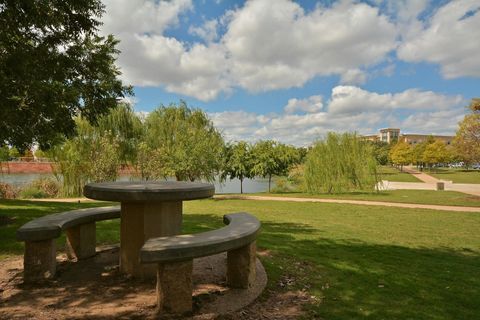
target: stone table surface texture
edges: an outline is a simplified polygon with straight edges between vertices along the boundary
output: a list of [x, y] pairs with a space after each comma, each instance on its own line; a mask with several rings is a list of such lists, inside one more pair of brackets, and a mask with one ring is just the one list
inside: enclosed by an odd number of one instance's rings
[[99, 200], [116, 201], [121, 203], [120, 248], [120, 268], [121, 272], [138, 277], [152, 277], [156, 275], [156, 266], [151, 264], [141, 265], [139, 257], [141, 248], [148, 239], [158, 237], [181, 234], [183, 201], [208, 198], [214, 195], [215, 189], [212, 184], [191, 182], [163, 181], [123, 181], [119, 182], [91, 183], [84, 186], [84, 195], [88, 198]]
[[122, 202], [148, 202], [165, 201], [192, 200], [206, 198], [213, 196], [215, 192], [215, 188], [212, 184], [204, 183], [169, 181], [123, 181], [117, 182], [94, 183], [88, 184], [84, 187], [84, 195], [88, 198], [99, 200], [115, 201]]

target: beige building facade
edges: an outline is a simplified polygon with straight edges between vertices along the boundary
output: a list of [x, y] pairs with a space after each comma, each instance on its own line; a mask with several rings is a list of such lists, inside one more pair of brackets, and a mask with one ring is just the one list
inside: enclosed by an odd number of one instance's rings
[[380, 129], [378, 134], [371, 135], [367, 135], [363, 136], [364, 139], [372, 141], [380, 141], [388, 143], [399, 141], [403, 141], [409, 144], [414, 145], [421, 143], [425, 141], [430, 137], [432, 137], [436, 140], [440, 140], [449, 145], [453, 142], [454, 136], [436, 135], [412, 134], [401, 134], [399, 128], [383, 128], [385, 129]]

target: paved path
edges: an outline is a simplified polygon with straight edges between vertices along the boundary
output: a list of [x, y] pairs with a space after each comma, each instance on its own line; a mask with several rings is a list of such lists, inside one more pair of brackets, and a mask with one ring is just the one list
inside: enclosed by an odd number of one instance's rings
[[403, 172], [404, 171], [411, 174], [417, 178], [425, 183], [435, 183], [441, 181], [423, 172], [421, 172], [415, 169], [411, 166], [406, 166], [403, 168]]
[[243, 195], [215, 195], [214, 199], [232, 199], [249, 200], [272, 201], [280, 201], [303, 202], [333, 203], [350, 204], [360, 205], [381, 206], [391, 207], [412, 208], [431, 209], [435, 210], [465, 212], [480, 212], [480, 207], [447, 206], [422, 204], [402, 203], [388, 202], [374, 201], [354, 200], [332, 199], [305, 198], [287, 197], [258, 196]]
[[380, 187], [383, 190], [394, 190], [398, 189], [413, 190], [436, 190], [436, 182], [444, 182], [445, 190], [450, 191], [455, 191], [477, 196], [480, 196], [480, 184], [465, 184], [453, 183], [450, 181], [440, 180], [433, 177], [423, 172], [420, 172], [412, 167], [404, 167], [404, 171], [409, 173], [420, 179], [424, 183], [418, 182], [415, 183], [411, 182], [401, 182], [383, 181]]

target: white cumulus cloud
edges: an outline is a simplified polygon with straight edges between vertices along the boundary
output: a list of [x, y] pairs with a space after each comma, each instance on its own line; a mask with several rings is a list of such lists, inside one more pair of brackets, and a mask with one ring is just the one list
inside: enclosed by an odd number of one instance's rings
[[287, 104], [284, 108], [285, 113], [305, 112], [308, 113], [313, 113], [321, 111], [323, 107], [323, 101], [322, 96], [318, 95], [314, 95], [305, 99], [299, 99], [295, 98], [289, 99]]
[[466, 76], [476, 77], [480, 77], [480, 60], [478, 57], [480, 50], [480, 8], [480, 2], [477, 0], [457, 0], [450, 2], [437, 10], [437, 12], [428, 20], [420, 30], [415, 27], [412, 31], [405, 33], [405, 38], [398, 50], [398, 57], [409, 62], [420, 62], [425, 61], [441, 65], [441, 72], [444, 77], [448, 79]]
[[[459, 121], [463, 117], [465, 101], [462, 96], [455, 96], [445, 95], [429, 91], [423, 91], [414, 88], [397, 93], [386, 93], [382, 94], [368, 91], [352, 86], [338, 86], [333, 89], [326, 108], [309, 109], [311, 112], [293, 114], [291, 109], [284, 108], [284, 112], [261, 115], [257, 113], [241, 111], [231, 111], [212, 113], [210, 115], [215, 125], [221, 129], [227, 140], [240, 140], [255, 141], [263, 139], [272, 139], [296, 145], [308, 145], [330, 131], [343, 132], [347, 131], [351, 132], [355, 131], [361, 134], [372, 134], [377, 132], [380, 127], [385, 126], [399, 127], [404, 133], [445, 134], [453, 134]], [[298, 105], [297, 99], [290, 99], [287, 105]], [[299, 101], [303, 102], [318, 99], [319, 95]], [[411, 115], [405, 118], [401, 113], [407, 109]], [[296, 106], [292, 111], [297, 111]]]

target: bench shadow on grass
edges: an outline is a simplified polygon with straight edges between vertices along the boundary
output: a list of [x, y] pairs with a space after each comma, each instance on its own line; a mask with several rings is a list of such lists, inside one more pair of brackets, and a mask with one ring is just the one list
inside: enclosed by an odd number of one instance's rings
[[297, 276], [301, 282], [311, 285], [311, 293], [322, 297], [322, 304], [309, 306], [311, 317], [320, 316], [326, 319], [475, 319], [480, 318], [480, 254], [468, 249], [453, 250], [449, 248], [412, 248], [401, 246], [365, 243], [354, 239], [345, 239], [337, 240], [322, 238], [322, 231], [302, 224], [263, 222], [262, 233], [258, 242], [260, 248], [267, 249], [273, 252], [270, 262], [266, 263], [268, 275], [285, 272], [295, 274], [295, 268], [288, 268], [297, 262], [306, 261], [313, 267], [303, 270]]
[[[267, 250], [271, 253], [261, 257], [269, 275], [269, 288], [273, 290], [296, 290], [306, 284], [310, 286], [309, 292], [321, 298], [321, 303], [308, 305], [309, 319], [318, 316], [329, 319], [478, 319], [480, 314], [480, 257], [478, 253], [467, 249], [453, 250], [449, 248], [415, 248], [391, 245], [366, 243], [353, 239], [331, 239], [322, 237], [322, 230], [305, 224], [262, 221], [262, 231], [257, 243], [260, 251]], [[30, 290], [19, 285], [21, 290], [4, 303], [5, 307], [31, 306], [47, 312], [51, 308], [68, 308], [70, 303], [85, 310], [95, 310], [104, 304], [126, 304], [133, 296], [147, 293], [149, 297], [154, 298], [153, 283], [144, 283], [131, 280], [112, 282], [110, 286], [115, 293], [113, 302], [99, 281], [98, 274], [86, 279], [53, 285], [50, 293], [41, 287]], [[199, 214], [186, 215], [184, 220], [185, 232], [200, 232], [223, 226], [220, 215]], [[112, 309], [113, 314], [108, 316], [98, 315], [91, 311], [88, 315], [73, 314], [68, 318], [106, 319], [110, 317], [141, 318], [152, 312], [150, 305], [147, 309], [124, 311]], [[68, 293], [69, 299], [52, 306], [45, 306], [43, 301], [48, 295], [55, 296], [58, 286]], [[280, 289], [275, 283], [283, 273], [298, 278], [298, 283]], [[297, 262], [307, 262], [309, 269], [296, 268]], [[96, 269], [79, 271], [86, 273], [101, 272]], [[40, 296], [38, 290], [44, 292]], [[71, 268], [74, 264], [65, 266]]]

